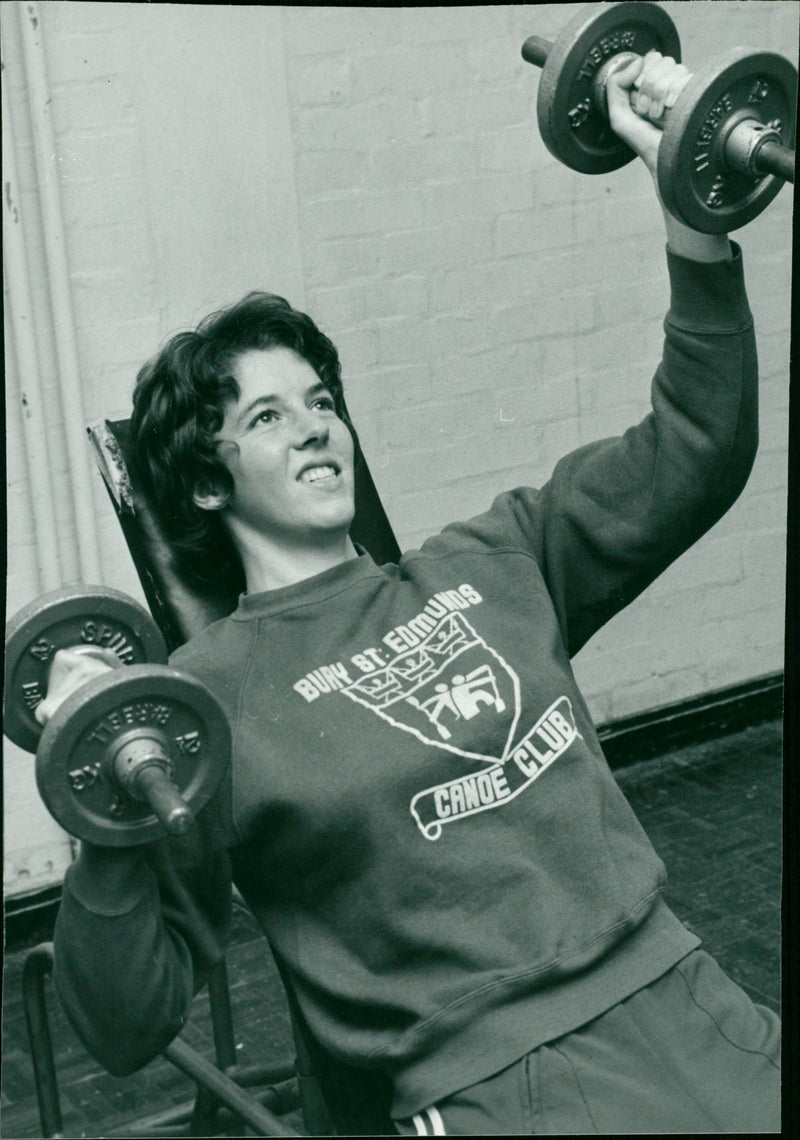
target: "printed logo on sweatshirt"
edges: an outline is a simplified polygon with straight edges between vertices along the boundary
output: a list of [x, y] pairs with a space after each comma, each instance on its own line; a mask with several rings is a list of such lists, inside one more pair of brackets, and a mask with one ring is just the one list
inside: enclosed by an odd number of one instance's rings
[[553, 703], [510, 754], [509, 760], [476, 774], [467, 775], [421, 791], [411, 801], [410, 809], [424, 837], [434, 841], [441, 836], [443, 825], [501, 805], [513, 799], [532, 784], [580, 735], [569, 698], [563, 695]]
[[444, 824], [505, 804], [531, 784], [579, 735], [569, 699], [565, 696], [555, 701], [516, 746], [514, 742], [520, 715], [520, 682], [515, 670], [478, 633], [463, 611], [484, 600], [472, 586], [466, 585], [436, 594], [412, 620], [387, 632], [380, 647], [371, 647], [353, 655], [348, 664], [340, 661], [312, 670], [294, 684], [294, 688], [308, 703], [334, 691], [365, 707], [394, 728], [411, 733], [424, 744], [490, 765], [485, 769], [421, 791], [412, 800], [409, 810], [426, 839], [439, 839]]
[[393, 727], [412, 734], [424, 744], [443, 749], [472, 760], [494, 763], [505, 758], [518, 725], [520, 698], [518, 676], [505, 660], [481, 638], [462, 610], [483, 600], [469, 584], [431, 597], [423, 611], [406, 624], [391, 629], [383, 638], [383, 646], [352, 655], [351, 663], [362, 674], [354, 679], [341, 661], [308, 674], [293, 686], [308, 701], [316, 699], [322, 691], [337, 691], [366, 708]]
[[386, 667], [359, 679], [343, 690], [347, 697], [367, 708], [394, 727], [413, 734], [425, 744], [447, 750], [465, 758], [494, 763], [504, 755], [511, 743], [519, 715], [519, 679], [503, 658], [482, 639], [462, 613], [453, 613], [440, 620], [418, 645], [392, 657]]

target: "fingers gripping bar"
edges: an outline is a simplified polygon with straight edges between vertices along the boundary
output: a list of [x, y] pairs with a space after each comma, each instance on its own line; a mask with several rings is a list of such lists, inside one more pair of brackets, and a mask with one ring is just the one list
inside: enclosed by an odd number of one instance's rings
[[[744, 224], [763, 210], [786, 182], [793, 182], [797, 73], [792, 63], [778, 54], [737, 47], [692, 74], [670, 108], [657, 118], [641, 115], [663, 131], [658, 160], [659, 190], [667, 208], [688, 225], [705, 232], [727, 232]], [[537, 106], [539, 126], [547, 147], [561, 162], [582, 173], [605, 173], [634, 159], [634, 152], [613, 134], [608, 122], [605, 87], [610, 74], [651, 50], [680, 61], [680, 42], [672, 20], [658, 5], [639, 1], [633, 3], [597, 4], [580, 11], [553, 42], [534, 34], [521, 46], [524, 60], [542, 69]]]

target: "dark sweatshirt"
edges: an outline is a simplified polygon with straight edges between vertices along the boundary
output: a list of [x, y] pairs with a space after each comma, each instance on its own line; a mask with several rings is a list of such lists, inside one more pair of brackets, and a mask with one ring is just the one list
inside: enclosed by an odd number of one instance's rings
[[502, 493], [484, 515], [450, 526], [393, 565], [377, 566], [366, 554], [288, 588], [242, 597], [238, 609], [175, 652], [171, 664], [205, 682], [227, 710], [235, 749], [229, 776], [188, 837], [151, 844], [123, 896], [105, 906], [80, 862], [67, 873], [56, 937], [56, 977], [67, 1011], [91, 1053], [115, 1073], [143, 1065], [181, 1029], [194, 991], [224, 951], [233, 880], [288, 967], [311, 1030], [329, 1051], [353, 1065], [382, 1068], [394, 1081], [393, 1114], [400, 1119], [502, 1068], [540, 1044], [573, 1030], [660, 976], [698, 944], [661, 900], [666, 873], [608, 769], [569, 661], [586, 640], [719, 518], [744, 487], [756, 448], [756, 353], [738, 249], [732, 263], [699, 264], [668, 254], [672, 293], [663, 357], [652, 386], [652, 413], [623, 436], [582, 447], [559, 461], [547, 485]]

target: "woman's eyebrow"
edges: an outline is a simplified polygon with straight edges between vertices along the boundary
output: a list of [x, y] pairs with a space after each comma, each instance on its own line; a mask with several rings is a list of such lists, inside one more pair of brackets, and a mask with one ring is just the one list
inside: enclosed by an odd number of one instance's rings
[[243, 425], [253, 411], [257, 408], [263, 405], [274, 403], [279, 399], [276, 395], [268, 394], [270, 395], [262, 395], [255, 398], [242, 410], [238, 414], [236, 418], [236, 426], [238, 427]]
[[319, 381], [309, 388], [306, 393], [306, 399], [316, 396], [323, 392], [332, 395], [330, 388], [323, 381]]

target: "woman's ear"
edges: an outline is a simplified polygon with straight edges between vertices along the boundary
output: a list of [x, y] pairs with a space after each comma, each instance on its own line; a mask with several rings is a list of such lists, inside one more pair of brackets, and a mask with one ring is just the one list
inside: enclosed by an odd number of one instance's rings
[[194, 504], [203, 510], [214, 511], [223, 509], [228, 503], [230, 499], [229, 492], [219, 489], [208, 477], [202, 477], [196, 482], [193, 497]]

